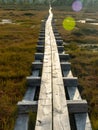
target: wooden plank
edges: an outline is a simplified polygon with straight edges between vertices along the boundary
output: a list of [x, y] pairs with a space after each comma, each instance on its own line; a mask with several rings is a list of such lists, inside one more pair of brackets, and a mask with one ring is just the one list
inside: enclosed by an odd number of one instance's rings
[[[76, 127], [77, 130], [92, 130], [92, 128], [90, 120], [87, 112], [83, 113], [80, 113], [74, 114], [75, 119]], [[72, 101], [76, 100], [80, 100], [79, 101], [81, 100], [82, 101], [79, 91], [77, 87], [71, 86], [72, 87], [67, 87], [67, 89], [69, 96], [70, 100], [74, 100]], [[73, 75], [70, 76], [73, 77]], [[68, 78], [70, 77], [69, 75]]]
[[59, 36], [57, 37], [56, 35], [55, 39], [57, 40], [61, 40], [63, 39]]
[[43, 65], [42, 62], [32, 62], [32, 70], [35, 69], [41, 69]]
[[18, 105], [18, 110], [19, 114], [24, 114], [28, 113], [32, 111], [32, 112], [36, 112], [37, 110], [37, 103], [38, 105], [37, 101], [33, 101], [21, 100], [23, 101], [19, 101], [17, 105]]
[[29, 77], [26, 77], [27, 82], [28, 86], [32, 86], [32, 87], [36, 85], [38, 85], [39, 86], [41, 82], [41, 78], [39, 77], [27, 76]]
[[39, 76], [39, 70], [33, 70], [32, 72], [32, 76], [37, 77]]
[[92, 128], [91, 123], [89, 118], [88, 113], [82, 113], [84, 114], [78, 113], [80, 114], [75, 114], [75, 116], [76, 126], [77, 130], [92, 130]]
[[43, 69], [41, 83], [40, 93], [38, 103], [38, 107], [37, 118], [36, 123], [35, 130], [44, 130], [49, 129], [47, 130], [52, 130], [52, 95], [51, 80], [51, 50], [50, 41], [49, 30], [48, 32], [49, 28], [49, 24], [50, 20], [47, 20], [45, 30], [45, 50], [44, 54]]
[[28, 114], [19, 114], [16, 121], [14, 130], [28, 130], [28, 125], [29, 119]]
[[55, 36], [60, 36], [60, 34], [58, 33], [54, 33]]
[[44, 46], [42, 45], [37, 45], [37, 47], [36, 48], [38, 52], [42, 52], [43, 54], [44, 50]]
[[71, 86], [73, 87], [67, 87], [67, 89], [70, 100], [81, 100], [81, 97], [77, 87]]
[[[59, 57], [58, 51], [57, 47], [56, 42], [53, 31], [51, 25], [50, 27], [51, 40], [52, 56], [52, 85], [53, 89], [52, 87], [53, 95], [53, 130], [70, 130], [69, 115], [68, 116], [67, 104], [65, 96], [64, 86], [63, 82], [61, 69]], [[52, 13], [51, 11], [51, 13], [51, 20], [53, 16]]]
[[69, 60], [70, 59], [69, 54], [59, 54], [60, 60], [61, 62], [65, 62]]
[[41, 41], [37, 42], [37, 45], [44, 45], [46, 43], [44, 42], [39, 42]]
[[[59, 57], [61, 62], [65, 62], [69, 60], [70, 59], [69, 54], [59, 54]], [[44, 53], [35, 53], [35, 60], [39, 60], [42, 61], [44, 56]]]
[[88, 112], [88, 108], [87, 101], [85, 100], [67, 100], [68, 109], [69, 113], [84, 113]]
[[35, 53], [35, 60], [39, 60], [42, 61], [44, 57], [44, 54], [42, 53]]
[[39, 35], [40, 37], [44, 37], [45, 39], [45, 33], [40, 33]]
[[32, 86], [34, 87], [29, 87], [23, 99], [23, 100], [32, 101], [34, 100], [35, 90], [36, 90], [36, 86]]
[[39, 36], [39, 40], [44, 40], [45, 38], [45, 36]]
[[56, 42], [57, 44], [62, 43], [63, 45], [63, 40], [56, 40]]
[[[38, 52], [44, 53], [44, 46], [42, 45], [37, 45], [37, 47], [36, 48]], [[64, 51], [64, 46], [58, 46], [58, 52], [61, 53]]]
[[72, 77], [72, 73], [71, 70], [67, 70], [65, 71], [64, 69], [63, 73], [63, 77]]
[[[74, 115], [76, 123], [76, 126], [77, 130], [92, 130], [92, 128], [91, 123], [89, 118], [88, 113], [84, 113], [84, 114], [79, 113]], [[80, 94], [77, 88], [75, 90], [75, 86], [73, 90], [75, 91], [72, 92], [72, 90], [71, 90], [72, 94], [74, 92], [74, 97], [73, 95], [74, 100], [80, 100], [81, 98]], [[70, 88], [70, 87], [69, 86], [69, 88]], [[71, 94], [71, 96], [72, 96], [72, 95]]]
[[68, 87], [77, 87], [78, 83], [78, 78], [76, 77], [63, 77], [64, 85]]
[[58, 58], [58, 53], [54, 52], [56, 53], [52, 54], [53, 58], [52, 56], [53, 59], [51, 60], [55, 62], [51, 62], [53, 63], [52, 73], [53, 81], [53, 130], [62, 130], [67, 129], [65, 130], [70, 130], [69, 118], [68, 113], [66, 102], [64, 88], [63, 81], [61, 73], [60, 62], [58, 61], [59, 57]]
[[[61, 62], [60, 65], [61, 63], [61, 67], [64, 74], [64, 77], [66, 77], [65, 73], [67, 72], [65, 71], [70, 71], [71, 67], [71, 63], [67, 62]], [[32, 69], [41, 69], [43, 65], [42, 62], [32, 62]]]
[[68, 62], [61, 62], [61, 65], [62, 71], [70, 71], [71, 67], [71, 64]]

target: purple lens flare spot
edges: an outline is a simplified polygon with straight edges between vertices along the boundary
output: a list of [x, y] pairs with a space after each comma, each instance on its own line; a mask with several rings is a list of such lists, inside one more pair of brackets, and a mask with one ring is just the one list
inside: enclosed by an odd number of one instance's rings
[[75, 0], [72, 5], [72, 9], [77, 12], [81, 10], [83, 6], [81, 1], [79, 0]]

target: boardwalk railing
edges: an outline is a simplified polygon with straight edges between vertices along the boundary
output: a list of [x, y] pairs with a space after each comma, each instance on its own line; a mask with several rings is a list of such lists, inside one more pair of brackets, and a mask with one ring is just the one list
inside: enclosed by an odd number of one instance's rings
[[18, 102], [18, 114], [14, 130], [28, 130], [29, 114], [27, 114], [31, 111], [32, 112], [37, 112], [36, 122], [35, 126], [35, 130], [92, 130], [90, 120], [88, 114], [88, 108], [87, 101], [82, 99], [78, 90], [78, 79], [77, 77], [73, 77], [71, 70], [71, 65], [69, 61], [68, 63], [69, 57], [69, 55], [64, 53], [63, 41], [57, 30], [56, 30], [54, 26], [53, 15], [50, 6], [49, 13], [49, 17], [42, 23], [42, 27], [39, 35], [39, 39], [37, 47], [37, 51], [35, 54], [35, 60], [32, 64], [32, 74], [29, 78], [28, 76], [27, 79], [28, 89], [22, 101]]

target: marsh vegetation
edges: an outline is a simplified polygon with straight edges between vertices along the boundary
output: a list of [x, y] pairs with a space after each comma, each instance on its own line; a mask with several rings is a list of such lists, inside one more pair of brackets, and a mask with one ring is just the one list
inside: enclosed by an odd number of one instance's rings
[[47, 12], [43, 11], [40, 12], [32, 10], [25, 11], [17, 10], [0, 10], [0, 21], [3, 19], [10, 19], [16, 24], [0, 24], [0, 130], [13, 130], [17, 111], [17, 109], [16, 105], [18, 101], [22, 100], [27, 88], [26, 81], [26, 76], [29, 76], [31, 72], [31, 64], [34, 59], [34, 54], [36, 50], [36, 42], [37, 44], [39, 29], [40, 31], [41, 20], [46, 16]]
[[[98, 130], [98, 36], [97, 38], [98, 32], [98, 26], [87, 24], [89, 23], [76, 23], [76, 27], [71, 31], [67, 31], [62, 27], [62, 23], [65, 17], [66, 17], [69, 15], [75, 18], [77, 22], [80, 18], [84, 18], [88, 17], [90, 18], [94, 18], [98, 19], [98, 16], [93, 13], [82, 13], [84, 12], [77, 13], [61, 11], [55, 11], [56, 24], [59, 31], [63, 39], [66, 44], [64, 45], [66, 53], [69, 53], [71, 58], [70, 62], [73, 64], [71, 65], [73, 74], [79, 78], [79, 90], [83, 99], [85, 99], [88, 101], [89, 109], [89, 114], [92, 124], [93, 130]], [[59, 17], [60, 15], [60, 19]]]

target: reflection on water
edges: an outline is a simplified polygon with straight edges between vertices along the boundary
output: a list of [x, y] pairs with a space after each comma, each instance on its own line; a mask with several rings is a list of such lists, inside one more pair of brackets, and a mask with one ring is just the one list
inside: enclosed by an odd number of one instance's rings
[[85, 23], [86, 23], [94, 25], [98, 25], [98, 21], [95, 19], [90, 19], [88, 18], [84, 20], [79, 20], [76, 22]]
[[10, 19], [2, 19], [0, 23], [1, 24], [12, 24], [12, 20]]
[[93, 25], [98, 25], [98, 23], [89, 23]]

